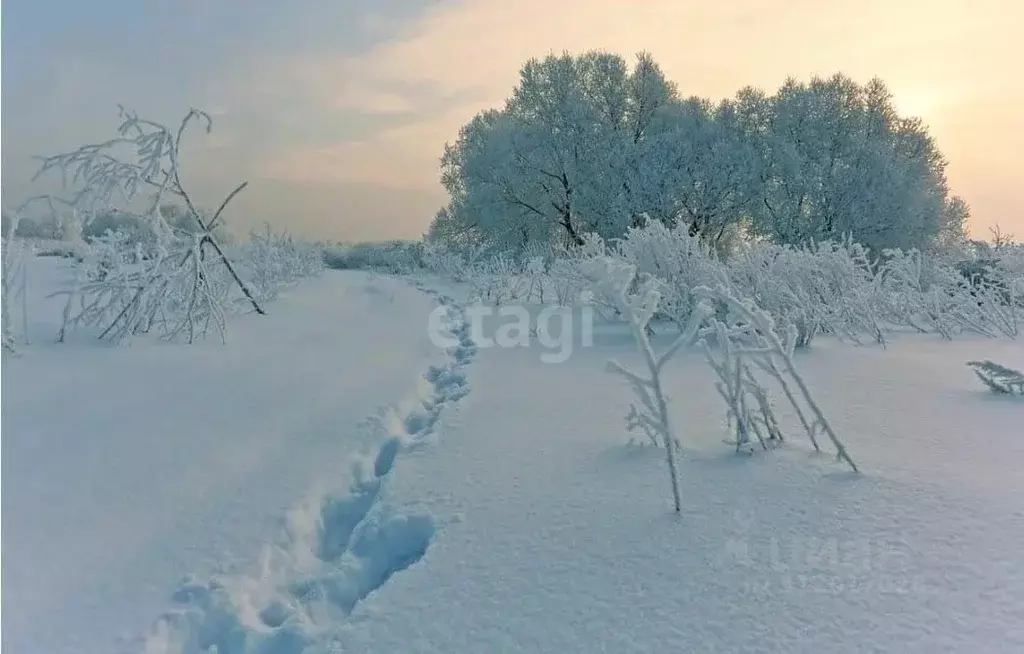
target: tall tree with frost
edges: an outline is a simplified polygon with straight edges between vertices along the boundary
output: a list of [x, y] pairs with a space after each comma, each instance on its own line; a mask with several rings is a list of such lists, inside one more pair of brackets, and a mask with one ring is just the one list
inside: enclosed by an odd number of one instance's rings
[[742, 89], [734, 100], [715, 103], [697, 97], [683, 101], [649, 54], [640, 54], [632, 70], [619, 55], [590, 51], [578, 57], [566, 54], [527, 61], [520, 73], [520, 80], [502, 109], [483, 112], [463, 127], [455, 143], [447, 145], [442, 160], [442, 181], [451, 198], [429, 233], [438, 238], [519, 248], [536, 241], [559, 241], [578, 246], [587, 231], [612, 239], [651, 218], [671, 226], [681, 222], [707, 242], [718, 246], [741, 222], [760, 235], [786, 245], [850, 237], [872, 249], [922, 247], [962, 241], [968, 205], [948, 192], [944, 160], [920, 119], [900, 117], [886, 86], [877, 78], [863, 86], [842, 75], [799, 82], [790, 78], [773, 96], [752, 88]]
[[726, 235], [728, 229], [746, 216], [757, 185], [755, 150], [742, 132], [735, 104], [729, 100], [716, 105], [702, 98], [691, 98], [685, 101], [671, 103], [661, 123], [661, 130], [636, 145], [626, 172], [635, 210], [644, 212], [669, 226], [680, 222], [687, 225], [691, 236], [701, 236], [708, 244], [717, 245]]
[[758, 154], [759, 200], [751, 205], [754, 230], [781, 243], [799, 243], [811, 240], [837, 240], [846, 235], [873, 249], [923, 247], [945, 232], [961, 230], [968, 211], [962, 200], [950, 196], [945, 175], [945, 161], [920, 119], [900, 117], [895, 109], [891, 94], [880, 79], [861, 85], [841, 74], [825, 79], [816, 77], [806, 84], [789, 78], [772, 98], [750, 88], [740, 92], [737, 102], [748, 137]]
[[442, 181], [451, 199], [437, 219], [445, 228], [431, 231], [452, 234], [475, 231], [487, 240], [502, 246], [522, 246], [532, 241], [559, 239], [574, 245], [582, 245], [582, 235], [590, 231], [614, 237], [623, 231], [633, 215], [639, 214], [631, 204], [632, 193], [623, 171], [628, 162], [625, 153], [659, 127], [659, 118], [676, 93], [649, 55], [641, 54], [632, 71], [620, 56], [602, 52], [589, 52], [577, 57], [567, 54], [528, 61], [521, 70], [520, 81], [502, 110], [484, 111], [462, 128], [456, 143], [447, 145], [442, 160]]

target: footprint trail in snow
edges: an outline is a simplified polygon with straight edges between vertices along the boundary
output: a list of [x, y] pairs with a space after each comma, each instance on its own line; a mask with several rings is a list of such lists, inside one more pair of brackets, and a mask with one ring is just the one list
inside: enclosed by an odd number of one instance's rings
[[143, 644], [146, 654], [293, 654], [313, 650], [363, 599], [386, 584], [391, 577], [419, 561], [425, 554], [435, 532], [435, 521], [429, 513], [405, 510], [384, 500], [387, 482], [397, 471], [402, 451], [426, 446], [436, 439], [435, 427], [443, 410], [470, 392], [464, 369], [477, 353], [462, 309], [449, 297], [420, 286], [447, 309], [447, 328], [456, 344], [448, 350], [446, 364], [430, 367], [423, 377], [426, 383], [407, 408], [392, 408], [388, 419], [380, 424], [385, 436], [373, 456], [355, 461], [353, 480], [346, 493], [324, 495], [292, 512], [282, 545], [266, 545], [261, 569], [252, 575], [218, 577], [205, 582], [187, 579], [172, 597], [180, 606], [159, 617]]

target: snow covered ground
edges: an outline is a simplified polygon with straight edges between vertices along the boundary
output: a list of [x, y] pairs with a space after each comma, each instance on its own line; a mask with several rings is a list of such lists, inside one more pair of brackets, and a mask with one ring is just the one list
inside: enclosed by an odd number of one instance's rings
[[424, 370], [444, 355], [430, 344], [424, 326], [434, 301], [400, 282], [359, 273], [325, 272], [271, 305], [267, 317], [251, 315], [233, 319], [226, 347], [216, 340], [195, 346], [137, 342], [125, 347], [102, 346], [79, 334], [74, 343], [53, 344], [61, 303], [38, 300], [68, 269], [68, 261], [42, 258], [31, 261], [31, 344], [19, 358], [4, 357], [2, 395], [3, 647], [12, 653], [109, 652], [117, 649], [115, 639], [140, 635], [165, 608], [183, 574], [252, 569], [289, 508], [332, 489], [347, 470], [349, 457], [376, 436], [369, 419], [391, 402], [414, 391]]
[[1024, 347], [990, 341], [948, 344], [915, 337], [896, 342], [888, 352], [825, 343], [800, 360], [823, 405], [864, 472], [859, 476], [794, 439], [782, 450], [738, 456], [721, 442], [725, 427], [708, 368], [695, 357], [681, 359], [668, 373], [674, 416], [687, 451], [682, 461], [683, 515], [674, 517], [662, 452], [628, 446], [621, 419], [627, 407], [618, 378], [601, 371], [608, 355], [639, 365], [629, 343], [608, 334], [560, 365], [541, 364], [538, 350], [483, 350], [471, 373], [472, 391], [457, 412], [442, 419], [443, 439], [434, 453], [410, 464], [391, 491], [399, 496], [429, 498], [434, 513], [460, 519], [438, 534], [424, 560], [361, 605], [339, 635], [336, 651], [499, 652], [754, 652], [1010, 652], [1024, 649], [1024, 486], [1020, 474], [1024, 405], [985, 394], [961, 362], [978, 353], [1022, 364]]
[[273, 303], [270, 316], [234, 318], [227, 345], [99, 347], [93, 344], [36, 345], [21, 359], [3, 359], [3, 646], [17, 652], [211, 652], [434, 652], [999, 652], [1024, 651], [1024, 438], [1024, 403], [987, 393], [963, 363], [986, 358], [1024, 368], [1024, 347], [1018, 342], [967, 338], [949, 344], [931, 336], [897, 335], [886, 350], [819, 339], [797, 362], [863, 473], [857, 476], [825, 454], [815, 455], [783, 410], [790, 439], [783, 448], [739, 456], [723, 443], [725, 423], [710, 371], [697, 354], [680, 355], [664, 373], [681, 442], [682, 516], [673, 515], [662, 451], [629, 444], [623, 420], [631, 399], [618, 378], [603, 371], [608, 357], [636, 365], [633, 342], [619, 326], [597, 325], [592, 347], [577, 347], [564, 363], [544, 363], [544, 345], [513, 349], [477, 347], [454, 311], [451, 348], [438, 349], [427, 336], [428, 315], [436, 303], [458, 305], [458, 294], [423, 293], [398, 280], [359, 273], [326, 273]]

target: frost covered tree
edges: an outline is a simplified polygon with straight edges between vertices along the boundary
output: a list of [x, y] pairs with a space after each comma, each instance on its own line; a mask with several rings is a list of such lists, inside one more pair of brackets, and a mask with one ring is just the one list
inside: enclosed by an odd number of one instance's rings
[[756, 151], [742, 132], [734, 103], [726, 100], [716, 105], [707, 100], [694, 97], [683, 101], [670, 103], [661, 122], [662, 129], [641, 142], [628, 154], [631, 162], [623, 170], [630, 189], [631, 211], [644, 213], [669, 226], [685, 223], [691, 236], [699, 236], [711, 245], [719, 245], [732, 227], [740, 223], [749, 212], [748, 205], [756, 195]]
[[[145, 256], [141, 256], [141, 243], [129, 244], [126, 232], [107, 232], [96, 241], [101, 245], [86, 270], [95, 273], [84, 282], [80, 278], [59, 294], [67, 296], [61, 337], [73, 326], [105, 326], [99, 336], [119, 341], [159, 325], [166, 339], [186, 335], [190, 344], [213, 324], [224, 337], [224, 318], [229, 288], [235, 287], [258, 314], [265, 313], [217, 239], [215, 231], [229, 202], [248, 185], [244, 181], [226, 196], [213, 216], [206, 219], [182, 184], [180, 158], [182, 140], [190, 125], [197, 124], [209, 133], [213, 123], [208, 114], [191, 108], [175, 131], [121, 108], [118, 135], [108, 141], [85, 145], [71, 151], [44, 158], [36, 178], [51, 171], [61, 173], [68, 197], [39, 197], [51, 206], [56, 202], [71, 208], [73, 218], [84, 213], [86, 229], [95, 217], [115, 211], [144, 226], [154, 241]], [[170, 198], [184, 207], [178, 212], [192, 227], [186, 231], [179, 227], [184, 221], [165, 214]], [[222, 269], [227, 275], [214, 274]]]
[[442, 160], [442, 181], [451, 199], [431, 228], [434, 233], [452, 236], [470, 233], [504, 247], [519, 247], [534, 241], [559, 241], [580, 246], [583, 233], [591, 232], [616, 237], [639, 212], [636, 202], [643, 196], [631, 190], [625, 167], [638, 161], [628, 156], [629, 150], [663, 128], [665, 109], [676, 93], [649, 54], [640, 54], [632, 71], [622, 57], [604, 52], [589, 52], [577, 57], [566, 54], [527, 61], [520, 73], [520, 81], [502, 109], [482, 112], [462, 128], [456, 143], [447, 145]]
[[900, 116], [884, 83], [877, 79], [862, 85], [840, 74], [803, 83], [791, 78], [773, 95], [749, 87], [730, 100], [683, 99], [650, 56], [641, 53], [632, 69], [620, 55], [590, 51], [578, 57], [566, 54], [527, 61], [520, 73], [520, 81], [502, 108], [484, 111], [464, 126], [442, 157], [442, 181], [450, 197], [431, 228], [433, 237], [517, 248], [538, 240], [580, 245], [584, 232], [614, 239], [651, 218], [673, 228], [679, 222], [711, 245], [749, 231], [784, 245], [851, 238], [875, 252], [887, 248], [920, 248], [963, 241], [968, 205], [949, 193], [943, 156], [919, 119]]
[[748, 87], [737, 95], [738, 118], [758, 155], [759, 199], [751, 204], [752, 227], [759, 233], [781, 243], [801, 243], [811, 240], [841, 240], [845, 234], [871, 249], [924, 247], [943, 234], [962, 233], [968, 210], [964, 201], [949, 194], [945, 173], [946, 162], [921, 120], [898, 115], [891, 94], [882, 81], [875, 78], [864, 86], [839, 73], [827, 79], [815, 77], [808, 84], [789, 78], [773, 97]]

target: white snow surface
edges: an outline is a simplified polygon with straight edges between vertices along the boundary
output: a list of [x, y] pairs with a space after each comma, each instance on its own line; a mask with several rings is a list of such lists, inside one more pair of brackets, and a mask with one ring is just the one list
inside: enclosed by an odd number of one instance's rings
[[3, 646], [13, 652], [291, 653], [712, 652], [1024, 652], [1024, 403], [988, 393], [963, 363], [980, 358], [1024, 368], [1024, 345], [1011, 341], [894, 335], [887, 350], [820, 339], [796, 360], [813, 393], [863, 472], [855, 475], [828, 453], [815, 454], [781, 406], [788, 441], [781, 448], [738, 456], [728, 444], [723, 409], [701, 354], [685, 353], [669, 364], [663, 376], [680, 442], [683, 514], [673, 514], [663, 450], [630, 444], [623, 423], [631, 397], [619, 379], [603, 370], [607, 358], [638, 365], [634, 346], [623, 326], [598, 325], [593, 348], [578, 347], [564, 364], [543, 363], [542, 348], [475, 348], [464, 324], [454, 319], [455, 346], [440, 351], [427, 339], [427, 315], [436, 302], [458, 306], [456, 290], [426, 294], [396, 279], [329, 272], [272, 304], [270, 317], [237, 317], [229, 327], [229, 344], [192, 347], [143, 343], [116, 349], [81, 343], [33, 346], [21, 359], [3, 359]]
[[461, 518], [436, 536], [424, 560], [362, 603], [338, 637], [336, 651], [415, 652], [1024, 652], [1024, 484], [1022, 475], [1024, 404], [985, 393], [961, 362], [977, 352], [1021, 365], [1024, 351], [1018, 344], [989, 341], [953, 344], [917, 338], [899, 339], [888, 351], [835, 344], [817, 346], [799, 361], [817, 396], [864, 472], [859, 475], [804, 445], [790, 420], [790, 441], [784, 449], [739, 456], [720, 440], [727, 434], [709, 371], [697, 355], [685, 356], [666, 372], [674, 419], [686, 451], [680, 464], [684, 513], [674, 516], [663, 451], [627, 445], [621, 419], [628, 406], [619, 379], [601, 370], [607, 356], [640, 366], [629, 342], [598, 338], [593, 351], [581, 351], [562, 365], [542, 365], [535, 350], [483, 350], [471, 374], [472, 391], [457, 415], [442, 417], [438, 451], [409, 465], [391, 492], [428, 499], [434, 513]]
[[394, 400], [415, 391], [424, 369], [444, 355], [430, 344], [425, 327], [433, 300], [403, 283], [358, 272], [326, 272], [268, 306], [268, 316], [246, 315], [231, 320], [226, 347], [215, 340], [194, 346], [144, 342], [104, 347], [81, 333], [70, 343], [55, 344], [61, 301], [38, 299], [69, 271], [66, 260], [35, 259], [30, 274], [32, 344], [18, 357], [4, 357], [2, 393], [3, 651], [33, 653], [140, 651], [134, 641], [164, 609], [183, 575], [251, 570], [292, 506], [344, 483], [352, 454], [376, 436], [370, 418]]

